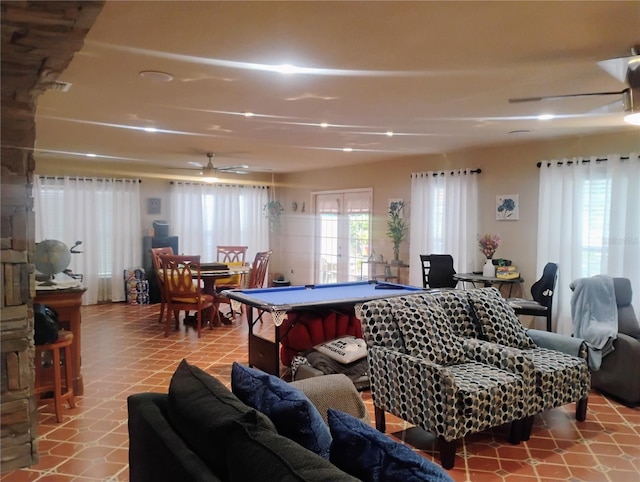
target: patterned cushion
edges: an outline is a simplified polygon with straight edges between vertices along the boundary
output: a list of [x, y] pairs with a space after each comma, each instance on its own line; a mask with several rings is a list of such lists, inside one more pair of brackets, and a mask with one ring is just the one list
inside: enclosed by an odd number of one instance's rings
[[536, 395], [535, 399], [536, 405], [530, 408], [530, 413], [535, 413], [576, 401], [589, 394], [590, 386], [590, 375], [587, 363], [584, 359], [569, 355], [559, 351], [545, 348], [538, 348], [531, 350], [521, 352], [533, 362], [536, 377], [535, 390]]
[[404, 297], [393, 298], [391, 302], [393, 315], [403, 336], [407, 354], [425, 359], [439, 365], [453, 365], [464, 361], [465, 356], [461, 338], [455, 336], [445, 313], [433, 296], [424, 294]]
[[536, 348], [536, 346], [523, 327], [513, 309], [499, 293], [496, 288], [486, 288], [468, 291], [469, 300], [479, 324], [484, 338], [489, 341], [503, 345], [524, 349]]
[[380, 346], [404, 353], [405, 351], [404, 342], [397, 325], [391, 313], [391, 305], [388, 299], [378, 299], [367, 302], [362, 305], [362, 325], [363, 337], [369, 346]]
[[474, 314], [467, 295], [467, 291], [463, 290], [445, 290], [438, 292], [432, 294], [444, 311], [456, 335], [465, 338], [480, 338], [480, 333], [477, 325], [474, 321]]

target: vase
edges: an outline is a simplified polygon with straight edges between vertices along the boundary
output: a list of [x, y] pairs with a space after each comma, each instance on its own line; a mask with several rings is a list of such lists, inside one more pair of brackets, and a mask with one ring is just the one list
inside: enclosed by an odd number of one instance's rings
[[494, 266], [491, 258], [487, 258], [485, 263], [483, 267], [483, 276], [488, 277], [495, 277], [495, 266]]

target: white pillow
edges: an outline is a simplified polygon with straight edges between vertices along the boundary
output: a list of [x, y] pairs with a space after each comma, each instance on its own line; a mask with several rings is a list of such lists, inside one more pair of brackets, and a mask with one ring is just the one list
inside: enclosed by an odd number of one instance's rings
[[353, 362], [366, 357], [367, 353], [366, 342], [362, 339], [351, 336], [345, 336], [314, 346], [315, 350], [341, 363], [346, 364]]

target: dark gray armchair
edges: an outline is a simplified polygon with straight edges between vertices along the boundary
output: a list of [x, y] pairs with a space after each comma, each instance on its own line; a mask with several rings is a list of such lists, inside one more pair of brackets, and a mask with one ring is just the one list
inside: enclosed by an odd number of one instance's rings
[[613, 343], [614, 351], [603, 357], [600, 369], [592, 372], [591, 379], [592, 387], [604, 393], [612, 396], [629, 406], [640, 405], [640, 325], [632, 304], [632, 287], [628, 278], [613, 278], [615, 295], [618, 312], [618, 334]]

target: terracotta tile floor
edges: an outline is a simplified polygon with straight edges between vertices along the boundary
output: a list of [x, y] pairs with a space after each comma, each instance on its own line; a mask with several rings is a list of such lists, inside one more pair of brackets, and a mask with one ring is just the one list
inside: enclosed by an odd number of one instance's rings
[[[36, 466], [2, 475], [1, 481], [128, 481], [128, 444], [126, 399], [129, 394], [146, 391], [166, 392], [172, 374], [181, 358], [185, 358], [229, 384], [231, 361], [247, 362], [246, 322], [205, 330], [199, 341], [192, 329], [174, 332], [166, 339], [157, 320], [159, 305], [134, 306], [122, 304], [82, 307], [82, 357], [85, 394], [77, 399], [77, 408], [64, 410], [64, 422], [56, 424], [51, 407], [40, 408], [38, 424], [40, 461]], [[578, 424], [574, 418], [575, 404], [549, 411], [536, 418], [531, 439], [516, 446], [506, 443], [506, 429], [500, 428], [467, 437], [458, 449], [455, 469], [448, 471], [456, 481], [589, 481], [636, 482], [640, 480], [640, 408], [630, 409], [594, 393], [590, 397], [587, 421]], [[435, 459], [433, 439], [430, 435], [391, 416], [387, 416], [387, 434], [405, 441], [429, 459]], [[364, 392], [363, 396], [374, 417], [369, 394]], [[263, 329], [270, 329], [266, 321]]]

